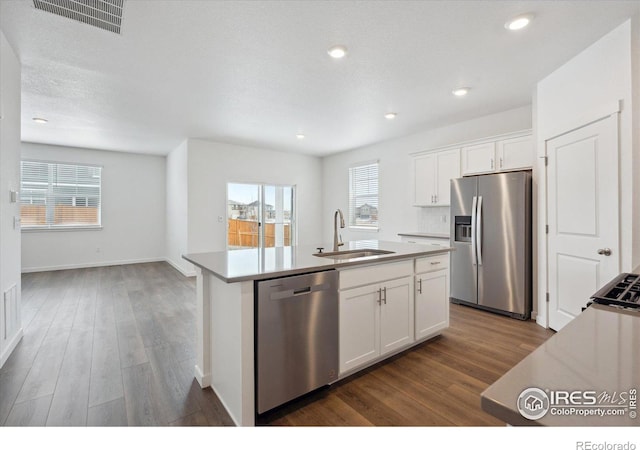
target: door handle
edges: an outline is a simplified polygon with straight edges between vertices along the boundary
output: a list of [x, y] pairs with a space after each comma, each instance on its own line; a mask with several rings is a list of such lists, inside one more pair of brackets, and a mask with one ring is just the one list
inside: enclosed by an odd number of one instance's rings
[[422, 294], [422, 279], [418, 279], [418, 293], [421, 294]]
[[377, 302], [380, 306], [381, 305], [382, 299], [382, 290], [381, 288], [377, 290], [378, 298]]
[[476, 218], [477, 202], [477, 198], [478, 197], [474, 196], [472, 201], [471, 220], [471, 245], [472, 263], [475, 267], [477, 265], [476, 250]]
[[602, 249], [598, 249], [597, 252], [600, 255], [609, 256], [613, 253], [612, 252], [610, 248], [600, 248]]
[[386, 287], [385, 287], [383, 288], [382, 289], [382, 290], [384, 294], [383, 298], [384, 304], [387, 304]]

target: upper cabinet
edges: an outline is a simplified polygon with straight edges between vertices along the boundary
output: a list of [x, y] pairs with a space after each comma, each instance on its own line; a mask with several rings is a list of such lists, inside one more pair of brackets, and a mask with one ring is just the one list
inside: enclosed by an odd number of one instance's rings
[[498, 169], [501, 171], [533, 168], [534, 152], [532, 135], [529, 135], [497, 141], [496, 146]]
[[461, 152], [462, 158], [462, 173], [465, 175], [494, 172], [495, 166], [495, 142], [491, 142], [487, 143], [479, 144], [462, 147]]
[[435, 149], [427, 152], [413, 154], [412, 159], [413, 195], [413, 206], [450, 206], [450, 180], [464, 176], [527, 169], [532, 168], [534, 157], [533, 139], [530, 131], [526, 130], [492, 137], [463, 144]]
[[496, 140], [462, 147], [461, 151], [462, 169], [462, 175], [470, 175], [499, 172], [514, 170], [527, 169], [533, 167], [533, 142], [531, 134], [527, 134], [520, 136]]
[[428, 153], [414, 157], [412, 162], [413, 166], [414, 192], [414, 206], [446, 206], [450, 204], [450, 181], [451, 179], [460, 177], [460, 149], [448, 150]]

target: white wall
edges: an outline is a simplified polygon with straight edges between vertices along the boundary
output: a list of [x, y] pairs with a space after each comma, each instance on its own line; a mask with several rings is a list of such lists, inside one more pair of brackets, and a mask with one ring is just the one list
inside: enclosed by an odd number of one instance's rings
[[632, 265], [635, 271], [640, 272], [640, 167], [640, 13], [631, 19], [631, 48], [632, 70], [632, 140], [633, 162], [635, 165], [633, 181], [633, 238], [633, 250]]
[[[633, 152], [632, 135], [637, 133], [639, 116], [633, 116], [632, 96], [632, 21], [626, 21], [576, 56], [538, 83], [536, 96], [537, 100], [537, 146], [538, 156], [543, 156], [545, 151], [545, 140], [601, 117], [603, 112], [613, 113], [612, 106], [622, 99], [622, 109], [620, 113], [620, 208], [621, 271], [629, 271], [640, 262], [639, 246], [636, 238], [635, 247], [633, 237], [634, 229], [637, 236], [640, 231], [639, 224], [634, 222], [634, 202], [636, 206], [635, 216], [638, 217], [638, 206], [639, 186], [636, 180], [635, 191], [633, 177], [638, 175], [638, 148]], [[539, 236], [539, 300], [538, 323], [546, 324], [546, 306], [544, 296], [546, 289], [546, 240]], [[539, 198], [545, 198], [544, 184], [540, 183]], [[545, 223], [544, 211], [541, 207], [539, 224]], [[637, 69], [638, 45], [635, 41], [635, 64]], [[637, 27], [637, 17], [633, 22]]]
[[379, 226], [378, 232], [343, 229], [341, 233], [344, 241], [362, 239], [399, 240], [397, 233], [419, 231], [448, 231], [448, 225], [437, 227], [437, 220], [442, 215], [448, 215], [448, 208], [419, 208], [411, 206], [411, 197], [410, 154], [465, 141], [531, 128], [531, 106], [524, 106], [519, 108], [435, 129], [427, 130], [415, 134], [323, 158], [323, 184], [324, 200], [322, 212], [325, 242], [333, 242], [333, 213], [338, 207], [348, 214], [348, 168], [354, 164], [375, 159], [379, 160], [380, 207]]
[[[22, 335], [20, 308], [21, 304], [20, 255], [21, 235], [18, 227], [14, 229], [14, 218], [19, 218], [19, 203], [10, 202], [9, 190], [19, 191], [20, 131], [20, 119], [21, 109], [20, 100], [21, 72], [19, 60], [7, 41], [4, 34], [0, 31], [0, 175], [0, 337], [0, 368], [3, 365]], [[11, 298], [5, 299], [4, 292], [15, 286]]]
[[50, 231], [22, 231], [22, 264], [23, 272], [152, 261], [165, 259], [165, 157], [28, 143], [22, 143], [22, 158], [51, 161], [98, 165], [102, 166], [102, 230]]
[[187, 139], [182, 144], [167, 155], [166, 162], [166, 253], [167, 261], [184, 274], [190, 276], [195, 274], [194, 267], [180, 256], [187, 253], [187, 246], [188, 230], [187, 226], [188, 210], [188, 196]]
[[189, 138], [188, 143], [188, 252], [194, 253], [226, 250], [226, 219], [227, 215], [226, 192], [227, 183], [234, 182], [284, 184], [296, 186], [297, 230], [297, 244], [312, 245], [322, 243], [322, 229], [323, 219], [329, 220], [329, 216], [321, 215], [322, 195], [322, 164], [320, 159], [316, 157], [234, 145]]

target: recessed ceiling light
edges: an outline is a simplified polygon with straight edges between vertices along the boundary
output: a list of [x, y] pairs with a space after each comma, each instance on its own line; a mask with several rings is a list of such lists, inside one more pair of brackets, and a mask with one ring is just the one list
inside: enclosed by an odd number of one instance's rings
[[510, 20], [505, 24], [505, 28], [509, 30], [514, 31], [522, 29], [529, 25], [529, 24], [533, 19], [533, 14], [524, 14], [515, 17]]
[[301, 133], [298, 133], [295, 135], [298, 140], [303, 140], [305, 137], [305, 135]]
[[467, 95], [468, 91], [469, 93], [470, 88], [466, 87], [460, 87], [462, 88], [457, 88], [452, 91], [453, 95], [460, 97]]
[[385, 118], [390, 120], [394, 119], [397, 115], [397, 113], [393, 112], [389, 112], [384, 115]]
[[48, 120], [43, 118], [34, 117], [32, 120], [37, 123], [44, 124], [44, 123], [48, 123]]
[[328, 49], [328, 53], [332, 58], [339, 59], [344, 57], [347, 53], [347, 48], [344, 46], [340, 45], [336, 45]]

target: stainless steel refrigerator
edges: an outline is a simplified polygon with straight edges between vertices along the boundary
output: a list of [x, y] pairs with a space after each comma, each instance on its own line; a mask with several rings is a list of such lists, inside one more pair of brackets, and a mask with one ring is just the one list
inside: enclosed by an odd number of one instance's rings
[[497, 174], [474, 176], [451, 180], [451, 246], [456, 249], [451, 254], [451, 275], [450, 298], [453, 303], [463, 304], [504, 314], [520, 319], [530, 318], [531, 306], [531, 176], [529, 172], [510, 172]]

